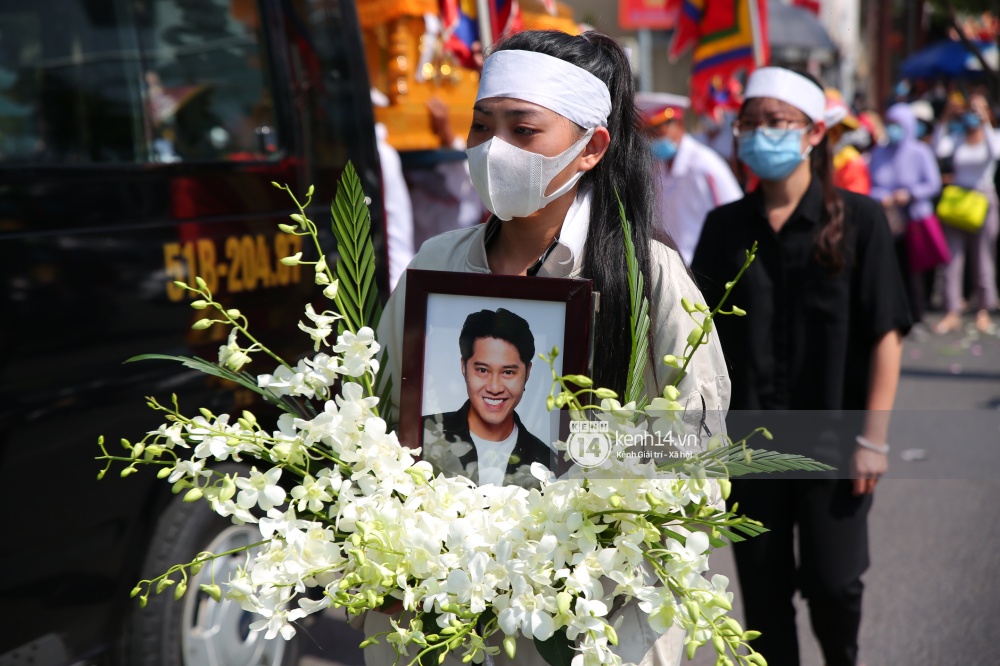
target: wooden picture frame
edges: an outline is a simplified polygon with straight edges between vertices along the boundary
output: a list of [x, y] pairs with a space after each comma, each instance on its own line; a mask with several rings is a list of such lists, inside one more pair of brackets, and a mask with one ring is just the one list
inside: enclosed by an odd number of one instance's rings
[[549, 354], [553, 346], [557, 347], [556, 370], [559, 374], [591, 374], [592, 324], [596, 295], [589, 280], [412, 270], [406, 273], [406, 295], [398, 435], [401, 442], [410, 447], [423, 446], [424, 418], [429, 415], [455, 411], [471, 398], [465, 381], [458, 339], [463, 326], [472, 313], [503, 308], [528, 322], [534, 342], [533, 362], [518, 402], [513, 402], [520, 423], [549, 446], [561, 437], [562, 426], [559, 411], [547, 411], [545, 398], [550, 394], [552, 380], [549, 366], [538, 357], [539, 353]]

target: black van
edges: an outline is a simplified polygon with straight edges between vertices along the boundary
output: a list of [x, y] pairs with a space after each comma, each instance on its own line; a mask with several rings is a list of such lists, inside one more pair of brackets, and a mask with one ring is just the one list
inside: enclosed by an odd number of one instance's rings
[[[367, 77], [354, 3], [346, 0], [4, 0], [0, 5], [0, 483], [4, 534], [0, 551], [0, 665], [58, 666], [73, 664], [179, 665], [296, 663], [296, 646], [247, 632], [250, 619], [238, 608], [191, 593], [176, 604], [168, 593], [140, 611], [128, 591], [139, 580], [207, 549], [219, 551], [253, 536], [195, 505], [181, 504], [150, 471], [97, 481], [97, 434], [116, 445], [120, 437], [136, 440], [163, 420], [145, 406], [143, 395], [178, 396], [182, 405], [230, 412], [247, 404], [248, 396], [170, 363], [149, 361], [122, 365], [130, 356], [152, 352], [217, 358], [224, 330], [192, 331], [194, 311], [172, 281], [203, 276], [223, 300], [248, 315], [253, 330], [291, 358], [303, 351], [295, 325], [315, 288], [309, 276], [276, 260], [299, 249], [276, 227], [293, 211], [288, 197], [269, 183], [287, 183], [298, 193], [315, 184], [314, 220], [325, 219], [341, 170], [352, 159], [373, 202], [373, 228], [382, 229], [380, 182]], [[384, 257], [382, 233], [375, 234], [376, 253]]]

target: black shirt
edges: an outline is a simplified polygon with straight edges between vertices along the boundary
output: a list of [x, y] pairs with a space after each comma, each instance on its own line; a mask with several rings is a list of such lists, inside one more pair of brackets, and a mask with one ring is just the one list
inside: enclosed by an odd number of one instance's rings
[[838, 273], [820, 264], [815, 255], [814, 241], [821, 224], [823, 201], [821, 185], [814, 179], [793, 214], [777, 233], [769, 226], [760, 190], [712, 211], [707, 217], [691, 268], [710, 308], [716, 306], [725, 291], [725, 284], [737, 275], [754, 240], [758, 242], [757, 258], [734, 289], [724, 309], [734, 304], [747, 311], [746, 316], [717, 316], [715, 322], [732, 380], [732, 410], [864, 410], [867, 402], [870, 357], [875, 341], [894, 328], [906, 332], [912, 323], [888, 225], [880, 205], [868, 197], [838, 189], [844, 203], [844, 268]]

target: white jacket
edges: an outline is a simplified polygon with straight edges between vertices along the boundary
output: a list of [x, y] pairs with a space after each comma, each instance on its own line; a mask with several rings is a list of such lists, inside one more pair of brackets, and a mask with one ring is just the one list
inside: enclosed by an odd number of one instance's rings
[[[653, 358], [660, 361], [668, 354], [679, 356], [683, 353], [687, 338], [695, 323], [681, 305], [682, 297], [699, 304], [704, 300], [678, 253], [655, 240], [650, 247], [650, 275], [646, 276], [650, 288]], [[705, 422], [711, 434], [725, 432], [724, 418], [730, 402], [729, 377], [718, 336], [712, 335], [710, 341], [696, 352], [685, 378], [680, 382], [681, 402], [690, 410], [706, 409]], [[490, 223], [444, 233], [426, 241], [408, 267], [413, 269], [447, 271], [462, 273], [489, 273], [485, 241], [489, 224], [503, 224], [492, 219]], [[580, 277], [582, 272], [582, 254], [589, 222], [589, 194], [579, 195], [569, 211], [556, 247], [548, 255], [537, 275], [541, 277]], [[393, 380], [393, 408], [399, 405], [399, 389], [401, 376], [406, 278], [405, 273], [391, 295], [379, 325], [377, 338], [388, 354], [388, 370]], [[674, 379], [676, 371], [662, 363], [647, 365], [645, 376], [646, 393], [655, 398]], [[621, 270], [627, 270], [624, 255], [621, 259]]]

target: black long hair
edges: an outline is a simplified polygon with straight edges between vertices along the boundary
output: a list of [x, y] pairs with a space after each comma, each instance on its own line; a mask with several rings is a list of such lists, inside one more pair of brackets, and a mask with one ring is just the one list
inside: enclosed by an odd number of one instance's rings
[[814, 254], [820, 264], [829, 268], [836, 274], [843, 270], [845, 263], [843, 244], [845, 230], [844, 223], [845, 208], [843, 200], [833, 183], [833, 162], [832, 147], [825, 133], [819, 144], [815, 146], [810, 156], [812, 174], [820, 183], [823, 195], [823, 209], [821, 215], [821, 226], [814, 240]]
[[[644, 276], [649, 276], [649, 244], [653, 236], [655, 202], [653, 189], [654, 177], [652, 156], [647, 141], [640, 131], [639, 115], [634, 103], [634, 88], [628, 56], [617, 41], [599, 32], [587, 32], [576, 37], [557, 31], [524, 31], [511, 36], [496, 45], [495, 50], [520, 50], [538, 52], [564, 60], [589, 72], [607, 84], [613, 106], [608, 119], [610, 144], [602, 160], [581, 179], [581, 187], [593, 186], [591, 220], [583, 257], [583, 276], [592, 280], [594, 289], [600, 292], [600, 307], [597, 317], [593, 378], [597, 385], [612, 389], [623, 396], [631, 350], [630, 299], [627, 274], [625, 241], [617, 202], [620, 195], [630, 224], [638, 266]], [[649, 283], [643, 288], [649, 298]]]
[[[828, 134], [825, 132], [820, 142], [813, 150], [810, 156], [812, 174], [820, 183], [823, 195], [823, 210], [821, 216], [821, 225], [814, 242], [815, 257], [820, 264], [831, 269], [834, 274], [840, 273], [845, 265], [843, 246], [845, 230], [844, 221], [845, 209], [843, 200], [833, 183], [834, 168], [833, 163], [833, 153], [834, 147], [829, 140]], [[823, 91], [823, 84], [810, 72], [799, 72]]]

